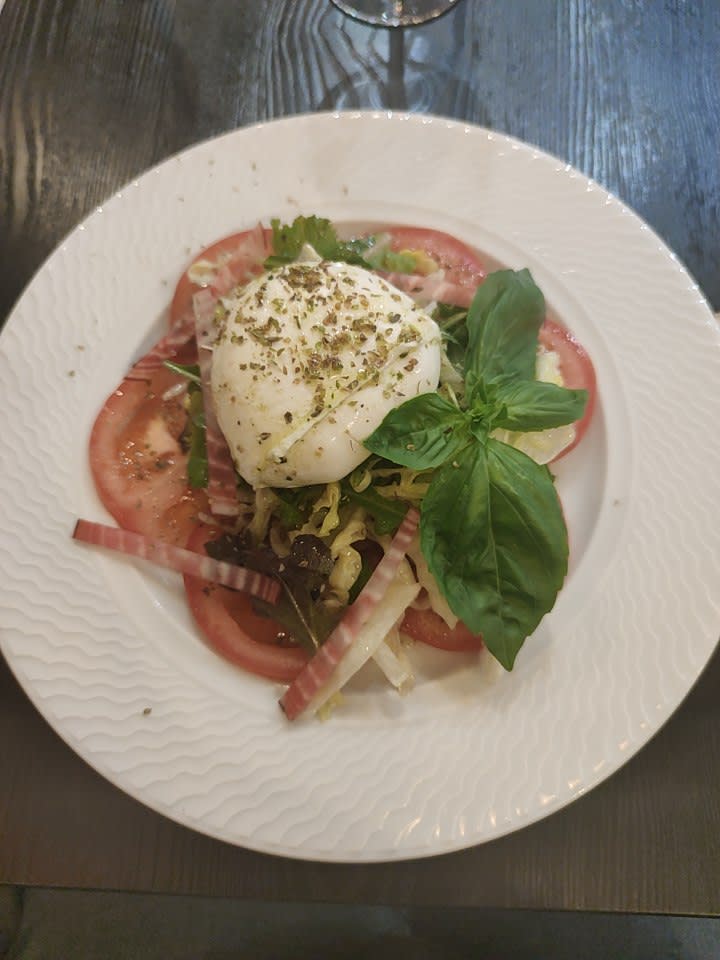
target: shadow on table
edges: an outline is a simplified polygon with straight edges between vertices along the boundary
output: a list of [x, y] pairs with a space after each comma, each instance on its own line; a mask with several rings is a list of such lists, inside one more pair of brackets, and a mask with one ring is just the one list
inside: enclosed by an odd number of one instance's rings
[[611, 957], [626, 960], [710, 960], [720, 956], [720, 920], [709, 918], [665, 917], [531, 911], [385, 907], [376, 905], [354, 906], [300, 903], [274, 904], [211, 898], [72, 891], [0, 886], [0, 959], [5, 960], [72, 960], [90, 958], [105, 960], [295, 960], [324, 958], [350, 960], [424, 960], [472, 958], [476, 960], [606, 960]]

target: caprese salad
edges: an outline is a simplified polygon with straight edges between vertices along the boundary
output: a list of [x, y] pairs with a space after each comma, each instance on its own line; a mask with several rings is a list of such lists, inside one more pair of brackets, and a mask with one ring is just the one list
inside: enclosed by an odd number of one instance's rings
[[190, 609], [208, 644], [224, 658], [251, 672], [287, 685], [280, 702], [288, 718], [329, 709], [348, 680], [371, 658], [400, 692], [412, 684], [411, 642], [426, 643], [450, 652], [485, 649], [510, 670], [521, 647], [553, 604], [567, 572], [568, 544], [562, 509], [548, 464], [571, 451], [591, 422], [596, 390], [592, 362], [570, 331], [547, 316], [544, 299], [528, 271], [487, 271], [480, 255], [452, 236], [428, 229], [383, 224], [357, 237], [318, 217], [298, 217], [291, 225], [274, 221], [220, 240], [196, 256], [174, 290], [167, 334], [128, 371], [95, 420], [90, 440], [90, 465], [98, 494], [118, 527], [79, 520], [74, 537], [161, 563], [182, 573]]

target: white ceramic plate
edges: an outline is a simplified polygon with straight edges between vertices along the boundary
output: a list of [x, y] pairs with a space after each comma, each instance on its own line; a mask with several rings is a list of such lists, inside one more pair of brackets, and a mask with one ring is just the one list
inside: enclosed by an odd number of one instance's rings
[[[720, 632], [718, 561], [720, 374], [718, 327], [696, 286], [663, 243], [621, 203], [563, 163], [504, 136], [443, 119], [346, 113], [292, 118], [235, 132], [178, 155], [129, 185], [79, 227], [50, 258], [25, 292], [0, 339], [4, 428], [0, 481], [2, 650], [29, 697], [64, 739], [105, 777], [150, 807], [190, 827], [245, 847], [312, 860], [369, 861], [428, 856], [480, 843], [544, 817], [596, 785], [642, 746], [681, 702], [709, 658]], [[174, 282], [191, 253], [224, 234], [273, 216], [291, 218], [300, 211], [337, 219], [405, 222], [445, 229], [512, 267], [529, 266], [551, 305], [588, 348], [597, 366], [600, 403], [591, 431], [557, 471], [571, 536], [572, 568], [557, 605], [522, 651], [514, 673], [500, 676], [481, 658], [426, 652], [415, 692], [403, 700], [370, 678], [328, 722], [286, 723], [276, 705], [278, 687], [241, 674], [206, 649], [192, 625], [176, 578], [75, 544], [69, 538], [76, 516], [107, 520], [90, 481], [86, 450], [90, 426], [105, 397], [159, 330]]]

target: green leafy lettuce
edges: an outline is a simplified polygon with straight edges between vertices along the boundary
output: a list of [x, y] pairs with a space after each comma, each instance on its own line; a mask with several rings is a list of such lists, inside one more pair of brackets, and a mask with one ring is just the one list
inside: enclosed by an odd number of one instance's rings
[[282, 590], [277, 605], [253, 597], [253, 607], [257, 613], [273, 619], [284, 627], [290, 637], [312, 653], [323, 643], [340, 618], [342, 611], [331, 608], [321, 602], [334, 563], [329, 547], [315, 535], [305, 534], [295, 537], [288, 555], [281, 558], [267, 544], [254, 542], [247, 533], [225, 534], [206, 544], [206, 553], [215, 559], [237, 564], [275, 578], [280, 583]]
[[378, 237], [373, 235], [346, 241], [339, 238], [334, 226], [329, 220], [313, 216], [299, 216], [290, 224], [282, 224], [278, 218], [271, 221], [273, 253], [264, 262], [265, 269], [270, 269], [296, 261], [305, 243], [312, 246], [319, 256], [326, 260], [358, 265], [370, 270], [412, 273], [416, 265], [415, 257], [409, 252], [398, 253], [392, 250], [385, 244], [378, 242]]

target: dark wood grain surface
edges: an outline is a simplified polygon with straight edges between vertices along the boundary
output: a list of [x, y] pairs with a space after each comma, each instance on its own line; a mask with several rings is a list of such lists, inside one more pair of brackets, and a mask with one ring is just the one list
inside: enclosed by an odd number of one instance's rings
[[[542, 146], [593, 177], [638, 211], [683, 260], [716, 310], [720, 308], [720, 90], [719, 77], [720, 3], [623, 1], [590, 3], [579, 0], [464, 0], [442, 20], [403, 34], [366, 27], [346, 18], [326, 0], [63, 0], [8, 0], [0, 14], [0, 319], [5, 317], [26, 283], [60, 239], [113, 190], [151, 165], [193, 142], [253, 121], [308, 111], [372, 106], [430, 112], [478, 122]], [[552, 818], [483, 847], [426, 861], [365, 867], [307, 864], [249, 853], [193, 833], [147, 810], [105, 782], [70, 751], [34, 710], [3, 663], [0, 667], [0, 882], [231, 895], [262, 899], [540, 907], [700, 913], [720, 913], [720, 659], [717, 655], [681, 709], [645, 749], [609, 781]]]

